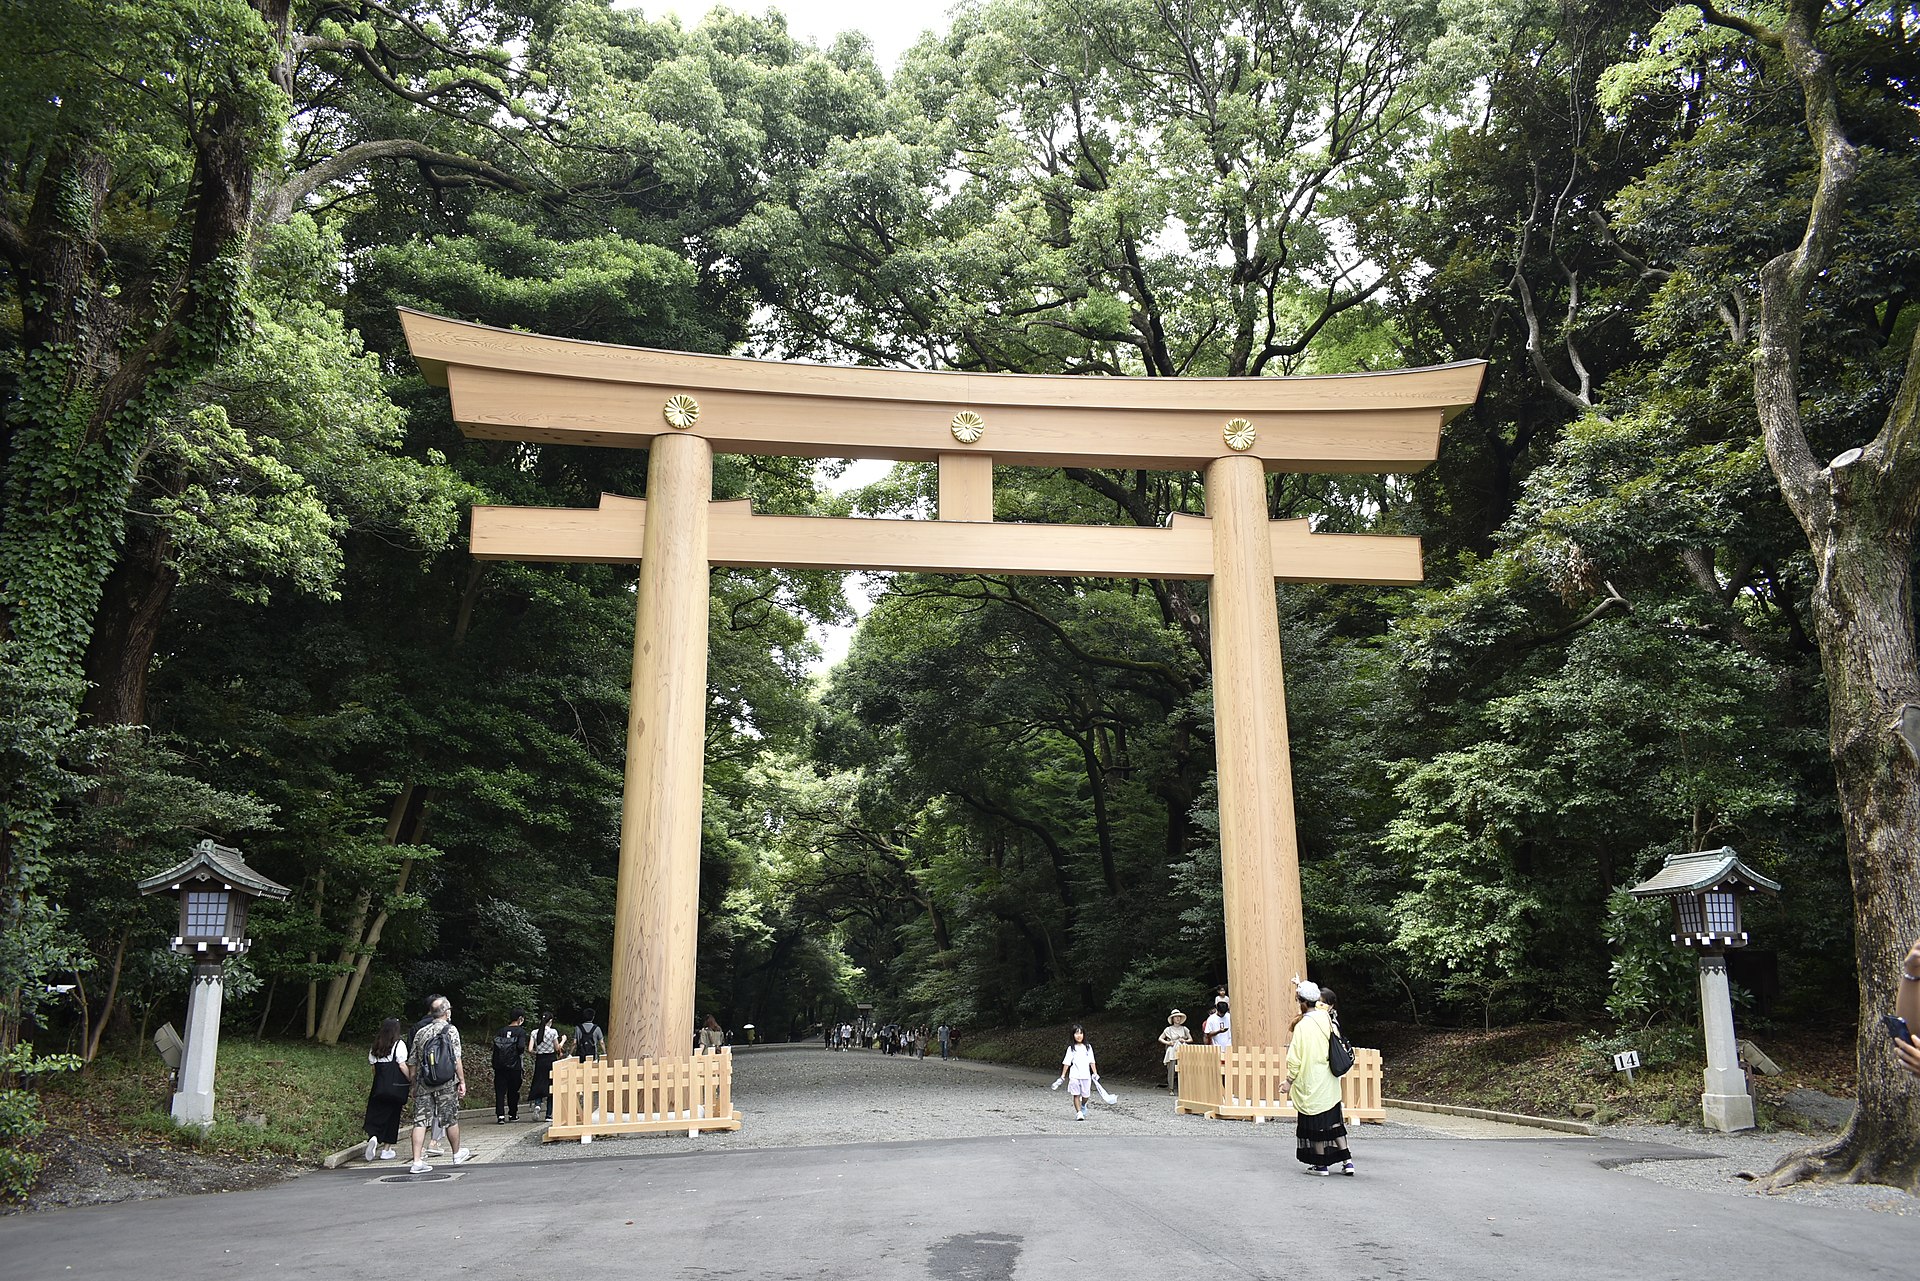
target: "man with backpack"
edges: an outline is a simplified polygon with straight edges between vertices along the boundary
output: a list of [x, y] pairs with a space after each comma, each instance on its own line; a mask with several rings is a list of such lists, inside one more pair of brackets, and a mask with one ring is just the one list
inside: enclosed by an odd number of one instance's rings
[[583, 1016], [576, 1028], [574, 1046], [578, 1058], [582, 1060], [592, 1059], [604, 1053], [605, 1032], [593, 1022], [594, 1014], [592, 1009], [583, 1011]]
[[403, 1068], [414, 1084], [414, 1117], [411, 1173], [429, 1173], [431, 1168], [424, 1159], [423, 1150], [429, 1127], [443, 1128], [453, 1151], [452, 1164], [464, 1164], [473, 1154], [460, 1144], [459, 1107], [466, 1090], [460, 1033], [451, 1020], [452, 1004], [445, 997], [435, 997], [430, 1006], [431, 1021], [420, 1027], [414, 1035], [409, 1062]]
[[524, 1025], [525, 1013], [524, 1009], [514, 1009], [508, 1024], [497, 1033], [492, 1042], [492, 1067], [494, 1076], [496, 1124], [517, 1121], [519, 1094], [523, 1078], [524, 1057], [528, 1051], [529, 1035]]

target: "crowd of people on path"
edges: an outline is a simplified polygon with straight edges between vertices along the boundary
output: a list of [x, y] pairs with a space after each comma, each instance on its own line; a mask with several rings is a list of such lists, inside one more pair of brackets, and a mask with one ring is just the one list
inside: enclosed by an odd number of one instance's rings
[[924, 1059], [932, 1045], [937, 1041], [943, 1059], [951, 1057], [953, 1045], [957, 1042], [957, 1032], [944, 1022], [936, 1028], [894, 1021], [883, 1024], [864, 1016], [827, 1023], [821, 1029], [823, 1047], [830, 1050], [874, 1049], [885, 1055]]

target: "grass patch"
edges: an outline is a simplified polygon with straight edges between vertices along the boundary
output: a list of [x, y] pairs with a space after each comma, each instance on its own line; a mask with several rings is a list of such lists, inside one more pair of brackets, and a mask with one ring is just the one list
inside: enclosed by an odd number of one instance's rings
[[125, 1136], [129, 1141], [166, 1144], [218, 1155], [250, 1158], [274, 1156], [313, 1161], [365, 1137], [361, 1124], [371, 1077], [364, 1046], [323, 1046], [304, 1042], [259, 1042], [239, 1038], [221, 1043], [217, 1064], [214, 1125], [206, 1131], [176, 1125], [169, 1114], [170, 1098], [166, 1069], [155, 1054], [101, 1056], [81, 1075], [46, 1082], [45, 1092], [54, 1124]]
[[[1356, 1032], [1354, 1040], [1383, 1050], [1388, 1096], [1552, 1117], [1570, 1117], [1579, 1103], [1597, 1108], [1596, 1119], [1607, 1122], [1699, 1124], [1704, 1050], [1697, 1029], [1646, 1030], [1630, 1034], [1598, 1035], [1578, 1024], [1550, 1023], [1491, 1030], [1426, 1028], [1382, 1023]], [[1790, 1090], [1803, 1087], [1847, 1098], [1854, 1090], [1852, 1038], [1846, 1029], [1791, 1029], [1752, 1037], [1784, 1069], [1781, 1077], [1755, 1077], [1757, 1118], [1763, 1129], [1800, 1124], [1777, 1113], [1779, 1103]], [[1631, 1082], [1611, 1067], [1610, 1054], [1616, 1048], [1639, 1048], [1645, 1065]]]

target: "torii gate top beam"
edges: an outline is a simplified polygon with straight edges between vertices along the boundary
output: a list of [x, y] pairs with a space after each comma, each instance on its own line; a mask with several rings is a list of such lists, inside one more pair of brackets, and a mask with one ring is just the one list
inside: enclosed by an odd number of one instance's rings
[[[697, 434], [722, 453], [928, 461], [958, 453], [985, 453], [1004, 465], [1202, 470], [1215, 459], [1245, 453], [1271, 471], [1382, 473], [1419, 470], [1437, 456], [1440, 428], [1477, 396], [1485, 362], [1475, 361], [1384, 373], [1298, 378], [1120, 378], [936, 372], [762, 361], [575, 341], [472, 324], [401, 308], [408, 344], [430, 382], [449, 387], [455, 419], [470, 436], [607, 447], [645, 447], [662, 434]], [[667, 399], [691, 395], [700, 406], [697, 420], [679, 429], [662, 416]], [[1240, 448], [1228, 444], [1229, 422], [1243, 419], [1253, 438]], [[954, 419], [964, 411], [981, 419], [972, 440]]]

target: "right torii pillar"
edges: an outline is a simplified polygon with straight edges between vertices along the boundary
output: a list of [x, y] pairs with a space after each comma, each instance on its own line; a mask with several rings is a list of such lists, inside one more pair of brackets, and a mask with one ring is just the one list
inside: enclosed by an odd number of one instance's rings
[[1264, 469], [1258, 457], [1235, 456], [1216, 459], [1206, 469], [1206, 507], [1213, 533], [1214, 569], [1210, 591], [1210, 626], [1225, 927], [1235, 1043], [1279, 1047], [1288, 1041], [1294, 976], [1306, 977], [1305, 944], [1289, 746]]

